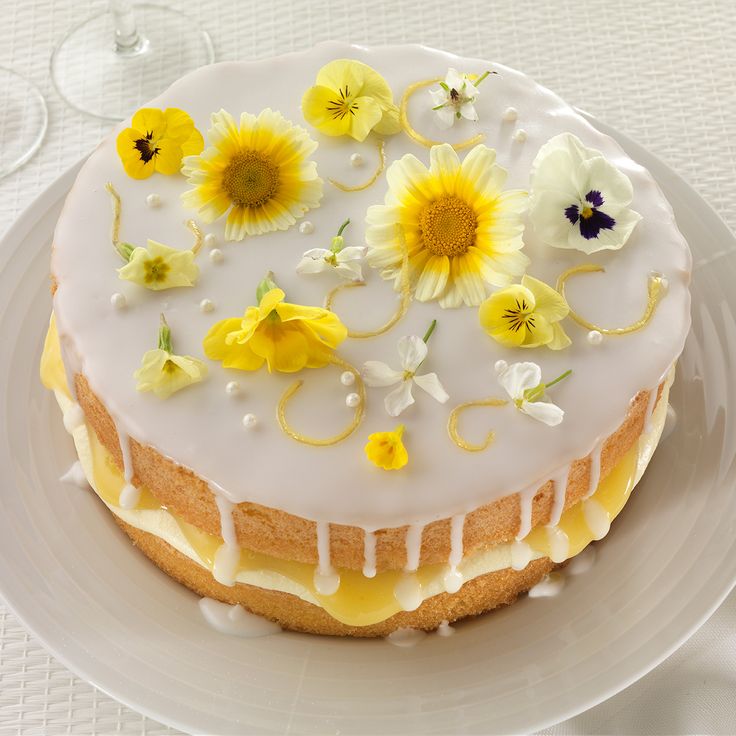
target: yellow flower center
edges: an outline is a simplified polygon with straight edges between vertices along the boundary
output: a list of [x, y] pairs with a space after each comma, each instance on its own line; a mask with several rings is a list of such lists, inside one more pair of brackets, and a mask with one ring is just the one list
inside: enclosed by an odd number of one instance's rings
[[593, 209], [592, 207], [588, 205], [584, 205], [582, 208], [580, 215], [582, 219], [589, 219], [593, 214]]
[[234, 155], [222, 175], [222, 187], [235, 205], [241, 207], [255, 208], [263, 205], [271, 199], [277, 192], [280, 183], [278, 166], [274, 165], [269, 159], [257, 152], [248, 150]]
[[354, 115], [359, 106], [352, 102], [352, 99], [350, 94], [348, 84], [343, 88], [338, 88], [338, 94], [339, 96], [328, 102], [327, 109], [332, 118], [338, 120], [343, 120], [347, 114]]
[[531, 333], [535, 327], [535, 318], [533, 312], [533, 308], [523, 299], [515, 299], [516, 308], [511, 308], [504, 310], [502, 317], [506, 323], [507, 329], [513, 332], [517, 332], [524, 327]]
[[144, 265], [145, 273], [144, 278], [145, 284], [157, 283], [164, 282], [171, 268], [169, 264], [167, 264], [161, 256], [155, 258], [147, 260]]
[[464, 254], [475, 242], [477, 223], [477, 217], [471, 205], [456, 196], [445, 196], [431, 203], [424, 208], [419, 219], [420, 230], [425, 246], [433, 255], [450, 257]]

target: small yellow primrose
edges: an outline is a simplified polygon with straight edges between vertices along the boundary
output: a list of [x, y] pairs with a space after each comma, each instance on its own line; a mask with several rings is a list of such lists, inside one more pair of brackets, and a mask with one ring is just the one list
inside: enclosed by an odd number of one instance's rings
[[505, 346], [531, 348], [544, 345], [553, 350], [560, 350], [570, 345], [571, 341], [559, 323], [569, 312], [569, 308], [564, 298], [555, 290], [543, 282], [526, 274], [519, 285], [513, 285], [496, 292], [481, 304], [479, 310], [479, 317], [482, 328], [493, 338]]
[[195, 128], [192, 118], [185, 111], [175, 108], [168, 108], [164, 110], [153, 108], [142, 108], [133, 115], [131, 127], [125, 129], [118, 135], [116, 143], [117, 151], [126, 173], [134, 179], [146, 179], [156, 172], [168, 175], [179, 173], [183, 156], [200, 154], [205, 146], [201, 133]]
[[374, 433], [370, 435], [364, 449], [367, 457], [374, 465], [385, 470], [399, 470], [408, 463], [408, 453], [403, 443], [402, 438], [405, 429], [404, 425], [399, 425], [392, 431]]
[[358, 141], [363, 141], [372, 130], [379, 134], [388, 135], [397, 133], [400, 129], [398, 108], [393, 102], [392, 91], [384, 78], [368, 65], [354, 60], [341, 59], [332, 61], [320, 69], [317, 76], [316, 85], [307, 90], [302, 99], [302, 109], [305, 119], [324, 134], [332, 136], [348, 135]]
[[162, 313], [159, 333], [158, 348], [146, 352], [143, 357], [140, 368], [134, 372], [134, 377], [137, 381], [137, 390], [143, 392], [153, 392], [159, 399], [166, 399], [172, 394], [194, 383], [200, 382], [207, 374], [208, 370], [206, 364], [199, 360], [190, 356], [181, 356], [173, 354], [171, 331]]
[[323, 367], [331, 361], [334, 349], [347, 337], [347, 329], [335, 314], [323, 308], [297, 305], [284, 302], [285, 294], [273, 281], [273, 276], [269, 273], [259, 286], [256, 295], [260, 306], [249, 306], [242, 318], [229, 318], [214, 324], [204, 339], [204, 351], [208, 358], [222, 361], [223, 367], [244, 370], [257, 370], [266, 362], [269, 371], [292, 373], [306, 367], [313, 368]]
[[178, 250], [149, 239], [147, 243], [147, 248], [139, 247], [132, 248], [129, 244], [119, 243], [118, 250], [125, 259], [127, 253], [128, 263], [118, 270], [119, 277], [155, 291], [178, 287], [194, 286], [199, 274], [199, 269], [195, 262], [196, 252], [192, 250]]

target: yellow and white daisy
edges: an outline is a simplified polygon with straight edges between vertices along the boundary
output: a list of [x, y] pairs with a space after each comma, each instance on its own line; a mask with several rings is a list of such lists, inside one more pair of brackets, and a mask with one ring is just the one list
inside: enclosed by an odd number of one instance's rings
[[308, 158], [318, 147], [304, 129], [291, 123], [279, 113], [266, 108], [257, 116], [242, 112], [239, 125], [227, 111], [221, 110], [211, 116], [211, 127], [207, 134], [209, 147], [197, 156], [189, 156], [184, 159], [182, 171], [193, 188], [182, 195], [183, 205], [197, 210], [204, 221], [210, 223], [227, 213], [225, 236], [228, 240], [241, 240], [247, 235], [256, 235], [271, 231], [288, 229], [310, 209], [318, 206], [323, 192], [323, 183], [317, 174], [316, 163]]
[[[530, 260], [522, 252], [523, 217], [527, 204], [527, 192], [519, 190], [502, 190], [508, 172], [495, 162], [495, 151], [483, 145], [474, 147], [461, 163], [456, 151], [448, 143], [431, 147], [428, 170], [414, 155], [407, 154], [390, 166], [387, 172], [388, 190], [384, 204], [368, 208], [366, 239], [368, 247], [367, 261], [372, 267], [381, 269], [383, 278], [393, 279], [396, 290], [400, 289], [400, 275], [404, 246], [408, 249], [410, 278], [415, 298], [420, 301], [439, 300], [441, 307], [477, 306], [487, 297], [487, 284], [504, 287], [523, 274]], [[396, 223], [402, 226], [403, 238], [396, 233]]]

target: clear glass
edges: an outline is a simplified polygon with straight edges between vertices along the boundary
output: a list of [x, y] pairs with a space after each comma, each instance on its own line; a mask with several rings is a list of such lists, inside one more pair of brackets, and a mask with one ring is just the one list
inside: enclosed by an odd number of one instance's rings
[[70, 30], [52, 52], [50, 67], [52, 81], [60, 96], [72, 107], [86, 114], [112, 121], [123, 119], [147, 101], [155, 97], [179, 77], [199, 67], [214, 62], [214, 51], [210, 36], [191, 17], [167, 7], [149, 4], [134, 4], [126, 0], [111, 0], [108, 10], [93, 16]]
[[8, 69], [0, 67], [0, 177], [4, 177], [21, 166], [33, 156], [40, 146], [45, 136], [48, 123], [48, 114], [45, 100], [37, 88], [22, 76]]

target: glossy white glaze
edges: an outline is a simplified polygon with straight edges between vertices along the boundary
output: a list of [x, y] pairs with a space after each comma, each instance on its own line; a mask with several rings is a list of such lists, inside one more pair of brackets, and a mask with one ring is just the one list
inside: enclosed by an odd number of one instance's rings
[[[488, 339], [479, 328], [475, 309], [441, 310], [436, 303], [414, 303], [396, 328], [377, 339], [345, 341], [338, 352], [355, 366], [368, 359], [392, 362], [399, 336], [423, 333], [432, 318], [439, 319], [426, 368], [439, 374], [452, 399], [445, 405], [420, 400], [403, 414], [411, 461], [401, 472], [383, 472], [368, 463], [362, 450], [369, 433], [388, 429], [381, 390], [369, 391], [365, 419], [359, 430], [338, 446], [319, 448], [298, 444], [281, 433], [273, 418], [279, 397], [295, 376], [236, 372], [211, 361], [209, 379], [164, 401], [136, 391], [132, 375], [143, 353], [154, 345], [163, 300], [177, 352], [202, 357], [201, 340], [215, 318], [197, 307], [206, 295], [217, 295], [217, 318], [242, 315], [264, 273], [271, 268], [292, 302], [317, 305], [337, 282], [329, 273], [305, 279], [294, 271], [304, 247], [327, 247], [338, 225], [349, 216], [346, 244], [362, 244], [366, 206], [384, 201], [385, 176], [367, 190], [346, 194], [326, 184], [322, 206], [308, 213], [315, 231], [296, 237], [297, 229], [250, 238], [241, 244], [224, 242], [224, 219], [208, 226], [224, 259], [217, 264], [200, 254], [201, 275], [195, 287], [158, 292], [127, 288], [128, 309], [114, 310], [109, 295], [119, 289], [119, 257], [108, 247], [111, 217], [105, 181], [112, 181], [123, 199], [122, 238], [141, 245], [150, 237], [179, 248], [191, 245], [182, 222], [196, 214], [182, 208], [178, 195], [188, 187], [182, 177], [157, 175], [144, 182], [127, 178], [116, 155], [114, 135], [104, 141], [82, 169], [56, 228], [52, 267], [58, 286], [54, 301], [67, 371], [82, 371], [113, 417], [121, 435], [146, 443], [220, 487], [229, 500], [256, 502], [315, 520], [358, 525], [375, 529], [452, 517], [549, 478], [562, 467], [590, 452], [591, 442], [616, 430], [637, 391], [654, 385], [681, 350], [689, 325], [689, 252], [675, 225], [671, 209], [650, 175], [552, 93], [510, 68], [414, 46], [368, 49], [329, 42], [310, 51], [257, 62], [227, 63], [201, 69], [175, 84], [151, 104], [184, 108], [205, 133], [210, 113], [222, 107], [236, 114], [270, 106], [301, 126], [300, 97], [326, 61], [347, 56], [368, 62], [386, 77], [397, 99], [408, 84], [428, 77], [443, 76], [449, 66], [479, 73], [490, 66], [500, 73], [487, 80], [488, 92], [478, 98], [479, 124], [460, 120], [446, 136], [455, 141], [481, 131], [509, 174], [506, 187], [528, 187], [530, 165], [540, 146], [554, 135], [568, 130], [604, 154], [631, 179], [634, 189], [633, 208], [644, 216], [622, 251], [591, 256], [545, 248], [528, 226], [524, 238], [532, 275], [552, 283], [563, 269], [588, 261], [605, 266], [606, 274], [575, 277], [567, 286], [572, 307], [595, 323], [614, 327], [637, 320], [644, 308], [647, 274], [656, 270], [667, 276], [669, 291], [645, 330], [591, 346], [582, 327], [565, 322], [574, 345], [563, 351], [507, 349]], [[491, 394], [496, 387], [491, 368], [498, 359], [538, 361], [546, 378], [573, 367], [573, 377], [554, 388], [554, 401], [566, 411], [564, 423], [555, 429], [530, 420], [512, 406], [466, 414], [464, 432], [468, 437], [483, 437], [490, 424], [497, 431], [494, 445], [483, 453], [465, 453], [447, 439], [447, 417], [454, 404]], [[327, 436], [345, 426], [344, 398], [334, 391], [335, 369], [304, 371], [306, 386], [290, 410], [290, 422], [311, 434]], [[340, 294], [334, 309], [354, 329], [371, 329], [391, 315], [398, 298], [374, 270], [365, 268], [367, 287]], [[310, 128], [309, 133], [321, 144], [315, 155], [321, 177], [357, 185], [365, 175], [350, 165], [349, 156], [358, 147], [369, 168], [376, 163], [375, 143], [328, 138]], [[235, 378], [246, 388], [253, 414], [265, 418], [256, 432], [243, 433], [241, 408], [224, 394], [221, 387]], [[418, 92], [409, 103], [409, 115], [416, 129], [437, 138], [428, 96]], [[400, 133], [385, 140], [388, 162], [410, 151], [426, 162], [429, 152]], [[503, 114], [512, 105], [517, 110], [528, 139], [521, 145]], [[153, 186], [167, 206], [150, 210], [143, 201]]]
[[247, 611], [240, 605], [230, 605], [208, 598], [202, 598], [199, 602], [199, 607], [203, 617], [210, 626], [221, 633], [245, 638], [260, 637], [280, 633], [282, 628], [277, 624]]

